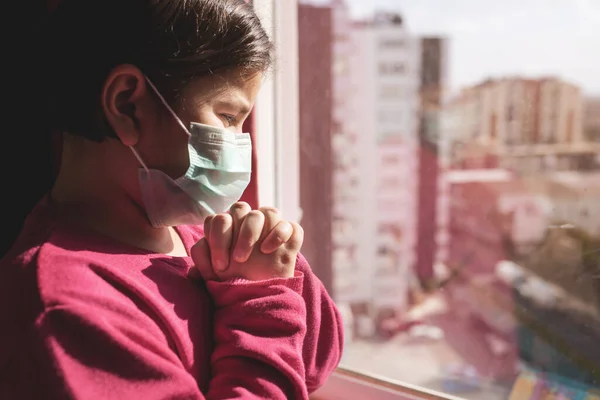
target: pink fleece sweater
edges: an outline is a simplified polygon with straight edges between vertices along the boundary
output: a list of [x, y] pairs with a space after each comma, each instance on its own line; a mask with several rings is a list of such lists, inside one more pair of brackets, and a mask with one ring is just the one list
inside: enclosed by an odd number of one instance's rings
[[[187, 276], [192, 260], [151, 253], [118, 243], [107, 237], [65, 223], [57, 219], [44, 199], [31, 214], [13, 250], [0, 263], [0, 399], [11, 399], [305, 399], [325, 381], [340, 361], [343, 341], [343, 325], [335, 305], [302, 256], [298, 257], [295, 278], [259, 282], [241, 281], [203, 284], [189, 280]], [[183, 227], [178, 230], [188, 250], [203, 235], [200, 227]]]

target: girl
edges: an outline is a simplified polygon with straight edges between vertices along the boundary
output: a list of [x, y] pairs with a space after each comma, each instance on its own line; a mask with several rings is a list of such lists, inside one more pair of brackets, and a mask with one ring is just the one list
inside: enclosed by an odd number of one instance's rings
[[237, 202], [249, 182], [251, 159], [250, 137], [240, 132], [271, 61], [272, 46], [251, 6], [239, 0], [64, 0], [53, 12], [44, 34], [49, 55], [44, 61], [42, 93], [48, 93], [48, 119], [53, 131], [64, 132], [61, 166], [54, 186], [29, 215], [16, 242], [0, 264], [0, 305], [0, 398], [5, 399], [180, 399], [305, 399], [324, 382], [339, 362], [343, 340], [342, 325], [337, 308], [298, 251], [304, 236], [298, 224], [285, 221], [273, 207], [253, 210], [245, 203]]

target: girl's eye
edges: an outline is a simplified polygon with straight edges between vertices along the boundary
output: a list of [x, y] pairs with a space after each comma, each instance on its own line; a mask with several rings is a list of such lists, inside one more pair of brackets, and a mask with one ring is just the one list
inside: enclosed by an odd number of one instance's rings
[[222, 114], [222, 116], [225, 120], [227, 122], [228, 126], [231, 126], [235, 124], [236, 120], [236, 119], [234, 116], [225, 114]]

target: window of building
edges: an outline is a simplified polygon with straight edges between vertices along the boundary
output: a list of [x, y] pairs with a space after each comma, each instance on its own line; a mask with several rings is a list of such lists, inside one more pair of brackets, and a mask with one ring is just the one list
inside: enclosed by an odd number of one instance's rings
[[379, 94], [380, 99], [385, 100], [400, 100], [404, 98], [405, 89], [402, 85], [394, 84], [388, 84], [380, 87]]
[[335, 41], [337, 42], [348, 43], [350, 40], [349, 34], [341, 33], [335, 36]]
[[380, 190], [390, 190], [399, 189], [403, 187], [406, 182], [400, 174], [400, 170], [399, 172], [397, 176], [389, 176], [383, 177], [379, 179]]
[[393, 154], [386, 153], [381, 156], [381, 163], [382, 167], [386, 167], [387, 168], [396, 166], [400, 166], [404, 158], [402, 153], [400, 152], [396, 152], [398, 153], [391, 153]]
[[334, 73], [337, 74], [343, 74], [347, 72], [348, 70], [348, 61], [345, 59], [340, 59], [335, 62], [334, 67]]
[[405, 138], [404, 132], [402, 132], [398, 130], [390, 131], [386, 130], [382, 132], [381, 132], [378, 137], [379, 145], [385, 145], [385, 143], [387, 139], [394, 138], [392, 139], [401, 138]]
[[394, 108], [386, 109], [379, 110], [378, 115], [378, 122], [385, 124], [397, 124], [399, 125], [405, 123], [404, 113], [399, 109], [392, 109]]
[[387, 39], [382, 39], [380, 42], [380, 48], [383, 49], [391, 49], [395, 50], [400, 49], [406, 47], [406, 41], [402, 39], [392, 38], [385, 38]]
[[379, 65], [379, 72], [380, 76], [399, 75], [403, 75], [406, 71], [406, 67], [404, 63], [400, 62], [381, 62]]

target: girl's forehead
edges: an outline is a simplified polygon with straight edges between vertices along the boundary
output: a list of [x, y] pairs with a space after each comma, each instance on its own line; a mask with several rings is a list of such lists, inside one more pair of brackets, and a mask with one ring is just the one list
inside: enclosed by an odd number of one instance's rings
[[263, 81], [263, 73], [256, 73], [250, 76], [240, 76], [239, 73], [231, 72], [227, 72], [222, 74], [199, 78], [192, 82], [186, 89], [184, 95], [187, 100], [197, 104], [221, 102], [233, 103], [241, 109], [250, 109]]

